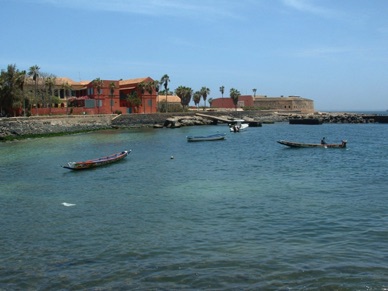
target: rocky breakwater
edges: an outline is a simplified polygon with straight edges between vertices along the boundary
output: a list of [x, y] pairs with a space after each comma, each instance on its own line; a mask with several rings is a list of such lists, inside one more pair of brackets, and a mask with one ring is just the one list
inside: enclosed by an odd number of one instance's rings
[[111, 128], [112, 115], [105, 115], [103, 116], [68, 116], [58, 117], [60, 116], [52, 117], [27, 117], [5, 118], [0, 118], [0, 140], [6, 140], [18, 138], [42, 136], [58, 134], [63, 134]]
[[163, 126], [169, 128], [177, 128], [183, 126], [192, 126], [207, 125], [216, 124], [216, 122], [215, 121], [208, 118], [203, 117], [194, 115], [189, 115], [185, 116], [176, 116], [167, 118], [164, 123]]
[[175, 113], [171, 114], [167, 113], [156, 113], [152, 114], [130, 114], [122, 115], [112, 120], [112, 126], [116, 128], [132, 128], [147, 127], [164, 128], [162, 127], [171, 128], [176, 128], [184, 126], [209, 125], [214, 123], [214, 120], [207, 118], [196, 116], [195, 113]]
[[291, 114], [289, 115], [289, 119], [300, 119], [319, 120], [321, 124], [322, 123], [362, 123], [375, 122], [364, 118], [363, 114], [349, 113], [333, 113], [317, 112], [313, 114]]
[[159, 127], [176, 128], [183, 126], [191, 126], [210, 125], [214, 125], [220, 123], [224, 123], [228, 124], [235, 119], [241, 119], [245, 120], [245, 122], [253, 124], [254, 123], [270, 123], [286, 121], [289, 119], [287, 117], [272, 113], [259, 113], [255, 112], [251, 113], [247, 112], [235, 112], [225, 115], [225, 113], [215, 112], [206, 112], [204, 113], [192, 113], [187, 115], [173, 116], [169, 117], [162, 123], [155, 125], [155, 127]]

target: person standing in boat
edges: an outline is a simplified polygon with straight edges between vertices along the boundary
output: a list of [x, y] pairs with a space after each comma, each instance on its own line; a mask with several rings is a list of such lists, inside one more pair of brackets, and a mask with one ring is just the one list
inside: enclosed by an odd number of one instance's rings
[[322, 146], [323, 145], [327, 144], [325, 137], [323, 137], [321, 141]]

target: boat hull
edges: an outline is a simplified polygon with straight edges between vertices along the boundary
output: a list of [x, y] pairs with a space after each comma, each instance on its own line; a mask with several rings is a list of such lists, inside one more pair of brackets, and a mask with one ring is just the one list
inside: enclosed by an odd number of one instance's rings
[[187, 141], [190, 142], [211, 141], [225, 140], [226, 136], [225, 134], [212, 134], [214, 135], [202, 136], [187, 136]]
[[244, 123], [245, 124], [239, 124], [230, 126], [230, 132], [239, 132], [245, 130], [249, 127], [249, 125]]
[[62, 167], [64, 168], [72, 170], [81, 170], [93, 168], [102, 166], [116, 162], [117, 162], [125, 158], [131, 151], [124, 151], [122, 152], [113, 154], [108, 156], [90, 160], [78, 162], [69, 162], [65, 165]]
[[308, 118], [304, 119], [291, 119], [289, 120], [289, 124], [294, 124], [311, 125], [320, 125], [324, 122], [322, 120], [315, 118]]
[[282, 140], [278, 141], [276, 141], [280, 144], [285, 145], [289, 147], [296, 148], [346, 148], [347, 141], [343, 140], [341, 144], [320, 144], [302, 143], [294, 142]]

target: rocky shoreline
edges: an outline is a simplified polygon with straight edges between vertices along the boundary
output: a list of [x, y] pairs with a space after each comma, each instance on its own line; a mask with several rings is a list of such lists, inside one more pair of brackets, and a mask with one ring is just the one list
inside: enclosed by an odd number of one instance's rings
[[53, 116], [2, 118], [0, 120], [0, 141], [32, 137], [46, 136], [115, 128], [163, 127], [172, 128], [184, 126], [197, 126], [221, 123], [230, 121], [235, 118], [243, 119], [248, 122], [268, 123], [283, 122], [287, 122], [291, 119], [316, 119], [323, 123], [369, 123], [376, 122], [376, 118], [362, 114], [348, 113], [323, 113], [319, 112], [312, 114], [305, 114], [253, 111], [249, 112], [245, 111], [239, 111], [235, 112], [199, 112], [160, 114], [162, 113], [148, 114], [108, 115], [64, 116]]

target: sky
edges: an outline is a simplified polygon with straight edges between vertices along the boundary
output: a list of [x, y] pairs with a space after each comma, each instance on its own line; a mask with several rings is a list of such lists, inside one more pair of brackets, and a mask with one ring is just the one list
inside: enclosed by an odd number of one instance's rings
[[231, 87], [239, 90], [242, 95], [252, 95], [255, 88], [256, 94], [270, 97], [287, 96], [299, 96], [313, 100], [316, 111], [343, 111], [388, 110], [388, 0], [142, 0], [0, 0], [0, 69], [5, 70], [10, 63], [23, 71], [37, 64], [42, 72], [78, 81], [99, 78], [106, 80], [130, 79], [148, 77], [158, 81], [166, 73], [170, 78], [169, 88], [173, 91], [180, 86], [191, 87], [195, 92], [205, 86], [211, 90], [207, 98], [221, 98], [220, 87], [225, 86], [224, 97], [228, 97]]

